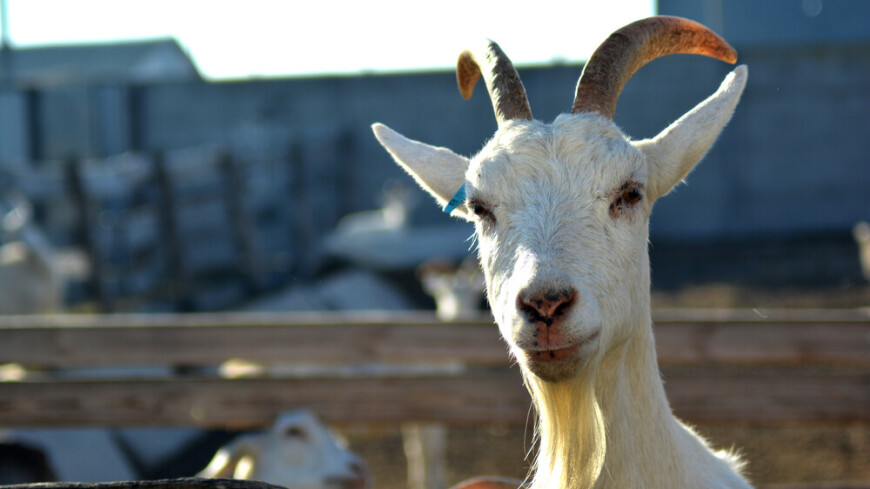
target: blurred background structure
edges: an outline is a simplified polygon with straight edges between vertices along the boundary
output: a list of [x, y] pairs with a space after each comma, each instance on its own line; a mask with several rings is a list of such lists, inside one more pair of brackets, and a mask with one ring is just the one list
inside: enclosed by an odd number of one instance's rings
[[[461, 274], [440, 276], [444, 262], [460, 263], [469, 256], [471, 225], [446, 217], [389, 158], [370, 133], [370, 123], [383, 121], [409, 137], [471, 155], [496, 128], [488, 97], [479, 92], [470, 102], [459, 97], [452, 68], [458, 49], [440, 48], [444, 69], [214, 80], [177, 38], [137, 39], [120, 42], [16, 47], [9, 35], [16, 13], [4, 10], [0, 75], [0, 290], [17, 292], [5, 302], [34, 311], [128, 312], [242, 310], [273, 311], [435, 308], [420, 281], [480, 296], [479, 283]], [[855, 0], [658, 0], [645, 12], [689, 17], [715, 29], [739, 51], [739, 62], [749, 65], [749, 84], [728, 128], [687, 182], [657, 204], [651, 229], [654, 305], [702, 307], [852, 307], [868, 305], [870, 288], [862, 274], [852, 228], [870, 217], [870, 2]], [[746, 450], [756, 482], [870, 478], [870, 438], [866, 424], [844, 427], [701, 427], [706, 435]], [[714, 90], [731, 67], [697, 56], [671, 56], [646, 66], [627, 84], [614, 119], [634, 138], [651, 137]], [[69, 430], [65, 452], [111, 462], [117, 473], [99, 475], [111, 479], [190, 475], [202, 461], [181, 460], [178, 449], [202, 434], [194, 429], [169, 435], [142, 429], [91, 433], [90, 447], [106, 447], [110, 455], [76, 449], [84, 443]], [[448, 451], [451, 480], [485, 473], [524, 476], [522, 454], [531, 443], [522, 429], [451, 430]], [[556, 58], [552, 62], [525, 63], [512, 46], [501, 43], [516, 62], [536, 118], [547, 121], [568, 110], [583, 63]], [[406, 487], [400, 435], [361, 431], [351, 442], [372, 466], [391, 469], [377, 475], [377, 487]], [[382, 12], [359, 1], [338, 20], [363, 22]], [[370, 35], [384, 37], [399, 53], [409, 39], [375, 28]], [[286, 47], [286, 57], [300, 56], [318, 47], [301, 43]], [[302, 16], [276, 21], [288, 30], [311, 20]], [[171, 1], [154, 8], [191, 9], [194, 2]], [[856, 235], [870, 250], [867, 228], [859, 225]], [[571, 6], [581, 16], [589, 6], [613, 2], [592, 2]], [[230, 26], [216, 26], [227, 30], [228, 46], [235, 42]], [[127, 459], [113, 460], [120, 445]], [[219, 432], [212, 448], [229, 437]], [[602, 27], [606, 33], [628, 21]], [[75, 458], [67, 465], [86, 470]], [[232, 2], [211, 2], [217, 10]], [[47, 11], [46, 20], [64, 17]], [[569, 41], [560, 52], [575, 50]]]
[[[320, 277], [344, 256], [360, 267], [408, 270], [432, 253], [460, 260], [467, 253], [469, 226], [441, 215], [414, 187], [404, 221], [392, 225], [412, 229], [384, 242], [352, 239], [353, 244], [376, 250], [392, 242], [396, 263], [367, 264], [364, 251], [328, 248], [326, 239], [344, 215], [380, 207], [385, 181], [408, 182], [370, 135], [369, 124], [380, 120], [412, 137], [472, 155], [494, 129], [488, 98], [480, 95], [467, 103], [457, 96], [452, 72], [317, 76], [225, 82], [204, 82], [184, 50], [171, 39], [105, 44], [16, 48], [3, 44], [0, 93], [0, 170], [33, 203], [34, 217], [55, 247], [84, 249], [91, 263], [92, 279], [68, 292], [66, 301], [99, 303], [99, 310], [207, 310], [231, 308], [272, 291]], [[870, 218], [870, 170], [866, 121], [870, 105], [870, 4], [846, 0], [719, 1], [660, 0], [658, 13], [686, 16], [710, 25], [732, 43], [752, 72], [747, 90], [731, 125], [687, 183], [658, 204], [651, 230], [654, 286], [671, 288], [695, 282], [839, 286], [862, 281], [850, 229], [856, 222]], [[653, 62], [628, 83], [615, 119], [633, 138], [649, 137], [714, 90], [729, 67], [700, 57], [676, 56]], [[549, 121], [565, 109], [582, 66], [571, 63], [519, 67], [537, 118]]]

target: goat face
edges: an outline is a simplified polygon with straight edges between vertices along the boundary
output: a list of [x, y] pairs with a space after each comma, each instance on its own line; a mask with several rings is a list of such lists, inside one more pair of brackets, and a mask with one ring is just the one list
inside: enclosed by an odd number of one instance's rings
[[367, 489], [370, 485], [370, 476], [363, 461], [345, 446], [343, 440], [337, 437], [312, 414], [306, 411], [291, 411], [281, 415], [270, 431], [241, 436], [225, 447], [220, 449], [206, 469], [199, 473], [198, 477], [258, 480], [282, 486], [289, 489]]
[[502, 334], [518, 361], [544, 380], [557, 380], [571, 376], [603, 346], [628, 337], [633, 305], [639, 303], [636, 284], [644, 283], [646, 248], [646, 225], [649, 208], [643, 195], [647, 184], [647, 167], [642, 153], [631, 145], [609, 120], [593, 115], [563, 115], [552, 124], [517, 121], [503, 126], [479, 155], [470, 162], [465, 184], [468, 212], [475, 223], [482, 265], [486, 276], [491, 307]]
[[[628, 76], [650, 59], [649, 53], [693, 52], [734, 62], [736, 55], [719, 37], [696, 23], [682, 19], [659, 17], [633, 23], [611, 36], [590, 59], [580, 80], [572, 114], [562, 114], [550, 125], [532, 119], [523, 88], [513, 67], [495, 43], [490, 43], [483, 57], [463, 52], [457, 71], [461, 90], [465, 96], [482, 73], [492, 98], [500, 128], [479, 154], [469, 160], [448, 150], [409, 140], [382, 125], [373, 126], [378, 140], [411, 175], [443, 204], [461, 187], [466, 197], [455, 210], [458, 215], [474, 221], [491, 307], [504, 339], [524, 369], [545, 381], [556, 382], [576, 376], [607, 352], [625, 342], [648, 312], [649, 265], [646, 247], [648, 219], [654, 201], [683, 179], [708, 149], [730, 117], [746, 81], [746, 67], [738, 67], [725, 81], [717, 92], [651, 140], [631, 141], [611, 120], [617, 97]], [[667, 49], [649, 49], [649, 43], [667, 45]], [[476, 60], [485, 60], [487, 69], [481, 70]], [[614, 42], [628, 53], [613, 51]], [[638, 39], [625, 48], [624, 39]], [[704, 50], [695, 44], [703, 38]], [[616, 68], [601, 59], [615, 61]]]

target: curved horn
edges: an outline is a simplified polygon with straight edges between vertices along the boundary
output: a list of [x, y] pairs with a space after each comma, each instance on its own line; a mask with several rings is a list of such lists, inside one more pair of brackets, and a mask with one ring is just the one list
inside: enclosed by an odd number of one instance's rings
[[494, 41], [489, 41], [483, 54], [483, 59], [478, 58], [473, 52], [466, 50], [460, 54], [457, 64], [457, 80], [461, 94], [466, 100], [471, 97], [477, 80], [483, 75], [485, 84], [490, 95], [498, 124], [501, 125], [506, 121], [515, 119], [532, 120], [532, 116], [525, 90], [515, 69], [511, 62], [498, 45]]
[[625, 84], [638, 69], [653, 59], [671, 54], [700, 54], [734, 64], [737, 58], [736, 51], [714, 32], [697, 22], [677, 17], [658, 16], [636, 21], [616, 31], [598, 47], [586, 64], [579, 80], [573, 106], [572, 113], [597, 112], [610, 119], [614, 117], [617, 100]]

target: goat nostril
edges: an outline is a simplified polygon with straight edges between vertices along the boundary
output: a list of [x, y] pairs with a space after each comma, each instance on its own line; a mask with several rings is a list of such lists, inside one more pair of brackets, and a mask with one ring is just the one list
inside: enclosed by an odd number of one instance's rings
[[562, 302], [555, 308], [553, 313], [553, 317], [560, 317], [564, 315], [570, 308], [573, 304], [574, 300], [573, 295], [572, 297]]
[[541, 291], [531, 291], [525, 290], [520, 293], [517, 298], [517, 308], [529, 321], [533, 322], [544, 321], [549, 326], [555, 319], [563, 317], [575, 303], [578, 295], [576, 290], [572, 288], [565, 288], [563, 289], [548, 289]]

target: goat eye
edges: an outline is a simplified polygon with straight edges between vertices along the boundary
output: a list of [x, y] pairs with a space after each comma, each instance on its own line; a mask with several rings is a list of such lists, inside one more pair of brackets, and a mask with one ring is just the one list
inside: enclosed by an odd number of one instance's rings
[[303, 439], [303, 440], [307, 438], [307, 434], [303, 428], [296, 426], [292, 426], [285, 429], [284, 434], [285, 438], [292, 439]]
[[477, 200], [473, 200], [468, 203], [469, 208], [478, 218], [491, 221], [495, 221], [494, 216], [488, 207], [484, 204]]
[[634, 204], [641, 200], [641, 195], [639, 189], [636, 187], [630, 187], [624, 190], [622, 194], [622, 199], [628, 204]]
[[635, 206], [638, 202], [642, 200], [641, 185], [634, 182], [627, 182], [621, 187], [617, 191], [614, 196], [609, 209], [611, 217], [617, 218], [621, 216], [630, 209]]

